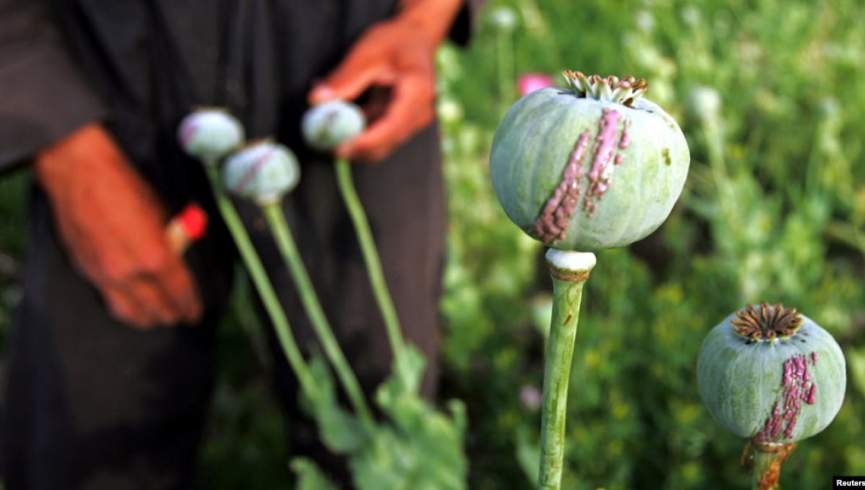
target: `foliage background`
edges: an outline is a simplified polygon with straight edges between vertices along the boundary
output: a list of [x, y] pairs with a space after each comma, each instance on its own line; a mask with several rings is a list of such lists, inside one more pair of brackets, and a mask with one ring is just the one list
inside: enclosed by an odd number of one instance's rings
[[[737, 465], [742, 443], [717, 425], [699, 403], [695, 382], [695, 359], [704, 334], [720, 319], [745, 303], [767, 301], [794, 305], [833, 333], [847, 355], [849, 383], [845, 404], [833, 426], [802, 444], [784, 467], [784, 488], [826, 488], [831, 475], [865, 474], [865, 224], [865, 37], [865, 4], [857, 0], [620, 0], [505, 0], [490, 3], [488, 14], [501, 5], [512, 7], [518, 23], [513, 31], [496, 27], [488, 15], [481, 19], [474, 44], [464, 51], [448, 45], [439, 52], [440, 102], [451, 222], [442, 314], [445, 329], [443, 397], [462, 398], [468, 406], [472, 490], [529, 488], [526, 472], [532, 471], [539, 416], [533, 399], [541, 379], [542, 327], [549, 314], [548, 280], [542, 266], [541, 249], [509, 223], [494, 200], [487, 170], [488, 151], [497, 121], [516, 96], [516, 74], [530, 71], [556, 74], [565, 67], [594, 73], [635, 74], [649, 79], [649, 97], [664, 106], [682, 124], [692, 151], [692, 169], [683, 197], [669, 221], [648, 239], [630, 249], [603, 251], [587, 288], [573, 371], [565, 487], [571, 489], [664, 488], [668, 489], [747, 488], [747, 478]], [[245, 288], [241, 284], [221, 335], [221, 369], [203, 462], [203, 476], [210, 489], [272, 489], [286, 486], [288, 451], [282, 434], [285, 427], [269, 391], [267, 356]], [[18, 294], [17, 271], [25, 244], [26, 173], [0, 179], [0, 331], [5, 335]], [[711, 93], [719, 95], [720, 105], [713, 107]]]

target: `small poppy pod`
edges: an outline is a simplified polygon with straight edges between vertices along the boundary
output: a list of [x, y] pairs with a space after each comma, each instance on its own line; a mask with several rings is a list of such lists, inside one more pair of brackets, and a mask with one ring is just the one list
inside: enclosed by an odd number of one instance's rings
[[232, 193], [239, 196], [251, 199], [262, 206], [278, 202], [284, 195], [292, 190], [299, 183], [300, 171], [299, 165], [293, 153], [287, 147], [268, 141], [262, 141], [247, 146], [233, 154], [227, 159], [223, 172], [223, 181], [226, 188]]
[[198, 109], [185, 117], [180, 123], [177, 135], [179, 143], [186, 153], [201, 160], [206, 163], [215, 163], [221, 158], [242, 144], [244, 140], [244, 131], [237, 119], [225, 110], [216, 108]]
[[304, 115], [302, 121], [302, 131], [304, 138], [308, 145], [320, 151], [330, 151], [361, 133], [365, 127], [365, 118], [359, 107], [354, 104], [334, 99], [311, 108]]
[[827, 331], [794, 309], [778, 305], [763, 304], [758, 306], [748, 306], [731, 315], [711, 330], [702, 345], [697, 363], [699, 392], [704, 404], [719, 423], [738, 436], [766, 444], [796, 442], [817, 434], [827, 427], [838, 413], [843, 403], [846, 386], [845, 360], [839, 345]]

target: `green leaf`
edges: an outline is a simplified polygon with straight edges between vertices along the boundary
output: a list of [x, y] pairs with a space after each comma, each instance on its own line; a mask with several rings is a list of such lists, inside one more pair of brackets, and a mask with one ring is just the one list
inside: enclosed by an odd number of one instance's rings
[[317, 399], [304, 398], [304, 407], [308, 414], [316, 420], [320, 437], [327, 448], [338, 454], [349, 454], [355, 452], [363, 445], [365, 436], [360, 420], [340, 406], [338, 401], [335, 384], [331, 373], [324, 359], [317, 355], [310, 360], [310, 370], [318, 383], [319, 394]]
[[439, 411], [419, 396], [418, 391], [423, 372], [424, 358], [415, 348], [409, 348], [399, 363], [395, 364], [392, 375], [379, 388], [376, 398], [377, 403], [390, 422], [387, 426], [381, 426], [373, 433], [372, 438], [350, 462], [356, 487], [360, 490], [378, 490], [384, 488], [398, 490], [462, 490], [466, 487], [467, 462], [463, 453], [463, 436], [466, 425], [465, 409], [459, 401], [449, 402], [450, 416]]
[[414, 394], [419, 393], [420, 385], [421, 384], [426, 363], [425, 359], [418, 349], [412, 345], [408, 344], [403, 350], [403, 354], [398, 358], [394, 360], [393, 368], [393, 374], [390, 381], [385, 383], [390, 384], [395, 383], [394, 388], [399, 390], [404, 393], [410, 393]]
[[337, 490], [338, 488], [317, 466], [314, 462], [305, 458], [294, 458], [290, 464], [292, 471], [297, 475], [296, 490]]

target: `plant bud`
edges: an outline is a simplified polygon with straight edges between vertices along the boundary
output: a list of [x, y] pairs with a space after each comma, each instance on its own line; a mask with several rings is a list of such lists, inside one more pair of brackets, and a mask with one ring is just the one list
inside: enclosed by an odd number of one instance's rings
[[300, 167], [293, 153], [287, 147], [268, 141], [263, 141], [248, 146], [231, 155], [226, 161], [223, 177], [225, 187], [231, 192], [239, 196], [251, 199], [262, 206], [278, 202], [284, 194], [291, 191], [297, 185], [300, 175]]
[[827, 331], [794, 309], [778, 305], [763, 304], [758, 306], [750, 305], [738, 311], [713, 328], [704, 341], [698, 359], [698, 387], [702, 401], [718, 422], [738, 436], [767, 444], [796, 442], [817, 434], [827, 427], [839, 412], [845, 395], [846, 383], [845, 359], [839, 345]]
[[361, 133], [365, 127], [365, 119], [361, 109], [354, 104], [338, 100], [333, 100], [318, 105], [308, 110], [304, 115], [302, 121], [302, 130], [305, 140], [309, 146], [321, 151], [330, 151]]
[[192, 112], [183, 119], [178, 129], [178, 139], [181, 146], [186, 153], [206, 163], [214, 163], [240, 145], [244, 139], [244, 132], [241, 125], [234, 116], [222, 109], [202, 109]]
[[512, 32], [516, 27], [518, 20], [516, 12], [512, 8], [505, 6], [500, 6], [490, 10], [488, 19], [491, 25], [502, 32]]
[[719, 117], [721, 109], [721, 98], [719, 93], [714, 88], [705, 86], [698, 86], [689, 91], [686, 101], [686, 107], [689, 115], [693, 118], [700, 121], [708, 121], [713, 120]]

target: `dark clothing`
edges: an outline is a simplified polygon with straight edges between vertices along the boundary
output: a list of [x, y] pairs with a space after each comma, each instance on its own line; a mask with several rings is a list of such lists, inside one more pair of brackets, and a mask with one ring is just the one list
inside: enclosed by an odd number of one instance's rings
[[[226, 105], [243, 121], [249, 138], [273, 135], [297, 151], [302, 161], [302, 184], [284, 203], [307, 267], [341, 343], [366, 390], [373, 389], [389, 371], [390, 355], [382, 322], [370, 290], [359, 248], [337, 192], [330, 164], [303, 147], [297, 127], [312, 82], [330, 72], [365, 28], [395, 13], [396, 0], [54, 0], [0, 0], [0, 167], [20, 161], [88, 121], [101, 120], [173, 213], [191, 201], [200, 202], [214, 219], [217, 215], [200, 165], [184, 156], [175, 143], [176, 123], [195, 105]], [[24, 275], [24, 294], [11, 339], [2, 439], [3, 470], [7, 490], [52, 489], [190, 489], [194, 464], [214, 377], [214, 332], [230, 291], [234, 247], [224, 227], [215, 219], [205, 238], [186, 252], [207, 308], [200, 326], [138, 332], [109, 318], [99, 292], [74, 270], [58, 239], [46, 196], [35, 186], [32, 201], [30, 243]], [[378, 166], [355, 168], [355, 182], [367, 210], [406, 337], [419, 346], [431, 362], [425, 392], [433, 391], [438, 343], [437, 312], [444, 229], [442, 182], [436, 126], [428, 128]], [[316, 344], [293, 287], [255, 208], [239, 203], [302, 346], [308, 348]], [[276, 347], [280, 395], [292, 412], [296, 395], [292, 377]], [[467, 30], [464, 13], [454, 32]]]
[[[98, 292], [70, 267], [69, 260], [57, 241], [48, 203], [37, 191], [31, 213], [31, 243], [24, 275], [24, 294], [12, 336], [2, 440], [6, 489], [89, 490], [189, 489], [213, 380], [215, 330], [229, 291], [231, 264], [212, 232], [190, 250], [189, 259], [210, 306], [202, 325], [138, 331], [109, 318]], [[380, 165], [355, 169], [355, 181], [367, 211], [384, 264], [385, 272], [407, 338], [420, 347], [430, 361], [425, 390], [431, 394], [437, 368], [436, 355], [438, 346], [437, 305], [444, 230], [440, 165], [435, 128], [429, 128]], [[342, 347], [368, 394], [389, 371], [390, 353], [383, 324], [368, 284], [362, 257], [336, 189], [331, 165], [305, 165], [303, 181], [286, 206], [305, 262]], [[260, 219], [253, 218], [249, 224], [301, 345], [309, 347], [317, 344], [296, 295], [295, 290]], [[292, 417], [288, 429], [299, 452], [315, 450], [315, 431], [306, 425], [296, 426], [296, 385], [276, 342], [272, 343], [279, 395]]]
[[[194, 105], [224, 105], [241, 117], [251, 136], [269, 135], [284, 122], [279, 135], [291, 137], [288, 143], [296, 144], [295, 118], [285, 118], [284, 109], [303, 109], [310, 82], [323, 76], [336, 65], [353, 42], [370, 24], [388, 18], [397, 10], [396, 0], [0, 0], [0, 168], [27, 159], [35, 152], [87, 122], [101, 119], [108, 123], [134, 161], [149, 174], [160, 174], [154, 167], [170, 165], [152, 161], [159, 130], [170, 127]], [[464, 42], [470, 33], [469, 9], [462, 11], [450, 34], [455, 41]], [[476, 8], [483, 0], [467, 0]]]
[[36, 151], [88, 122], [100, 119], [105, 115], [101, 100], [91, 88], [65, 48], [59, 32], [53, 25], [45, 1], [0, 0], [0, 95], [0, 168], [30, 157]]

